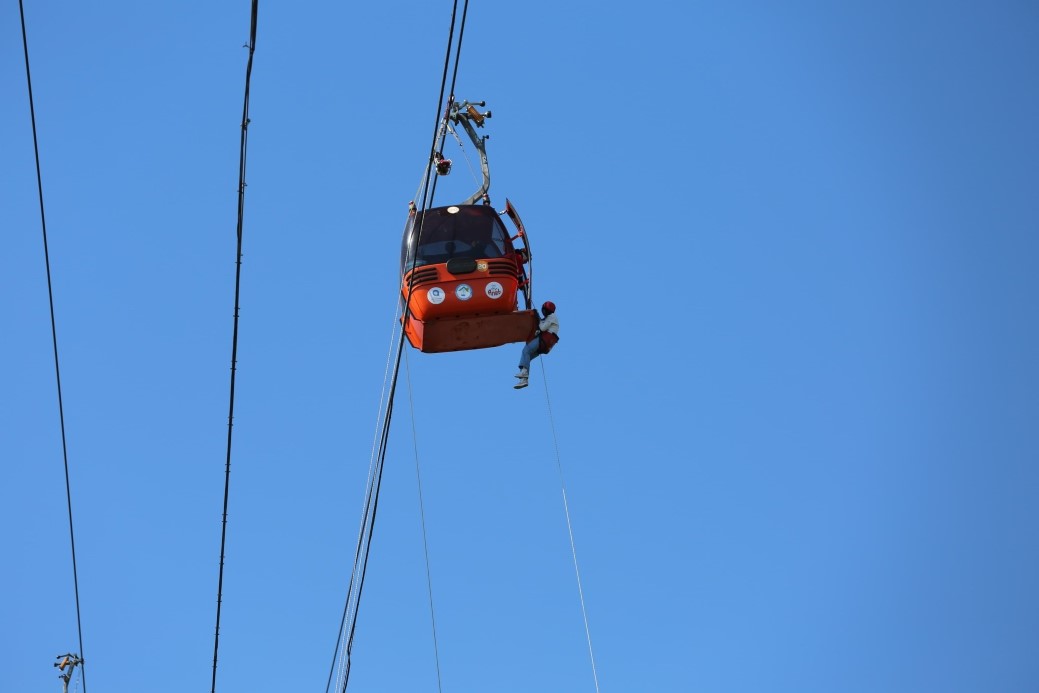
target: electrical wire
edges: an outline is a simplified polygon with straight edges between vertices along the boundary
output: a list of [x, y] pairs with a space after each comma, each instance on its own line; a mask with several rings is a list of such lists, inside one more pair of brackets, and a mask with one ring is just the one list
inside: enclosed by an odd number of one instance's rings
[[35, 162], [49, 301], [54, 359], [65, 481], [75, 600], [79, 653], [81, 661], [80, 674], [84, 693], [86, 693], [85, 668], [82, 664], [84, 654], [81, 613], [73, 518], [68, 452], [62, 394], [53, 289], [46, 224], [41, 168], [32, 84], [25, 17], [23, 1], [19, 0], [19, 7], [28, 93], [32, 128]]
[[561, 460], [549, 393], [547, 378], [547, 373], [543, 359], [541, 359], [542, 376], [555, 454], [560, 481], [563, 503], [576, 578], [590, 659], [593, 678], [596, 692], [600, 690], [590, 632], [589, 622], [585, 602], [582, 582], [579, 569], [576, 549]]
[[218, 581], [218, 586], [211, 693], [215, 693], [216, 688], [222, 595], [224, 573], [232, 442], [239, 324], [242, 253], [246, 181], [247, 141], [249, 117], [250, 86], [257, 32], [258, 0], [252, 0], [251, 5], [250, 33], [245, 81], [241, 130], [237, 223], [237, 241], [234, 308], [228, 424], [221, 538]]

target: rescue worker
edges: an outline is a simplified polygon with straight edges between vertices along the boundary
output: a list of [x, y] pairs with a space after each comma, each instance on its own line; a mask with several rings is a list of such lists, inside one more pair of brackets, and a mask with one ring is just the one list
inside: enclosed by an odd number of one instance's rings
[[540, 319], [538, 331], [533, 339], [525, 344], [522, 350], [519, 366], [519, 372], [514, 376], [520, 381], [513, 387], [517, 389], [527, 388], [529, 375], [529, 367], [531, 360], [542, 354], [547, 354], [558, 341], [559, 321], [555, 313], [557, 308], [552, 301], [546, 301], [542, 306], [541, 311], [544, 317]]

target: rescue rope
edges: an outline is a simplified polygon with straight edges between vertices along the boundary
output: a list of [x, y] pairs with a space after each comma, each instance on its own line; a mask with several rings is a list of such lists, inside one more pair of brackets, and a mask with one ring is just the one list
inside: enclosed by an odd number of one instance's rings
[[80, 672], [84, 693], [86, 693], [85, 667], [82, 663], [84, 655], [81, 614], [74, 532], [68, 452], [60, 373], [60, 367], [51, 269], [50, 265], [41, 169], [32, 85], [26, 25], [23, 1], [19, 0], [19, 6], [28, 95], [30, 110], [42, 233], [47, 280], [55, 371], [64, 469], [75, 600], [77, 629], [81, 663]]
[[576, 578], [590, 659], [593, 678], [596, 692], [600, 692], [587, 612], [579, 568], [571, 519], [567, 498], [566, 489], [554, 420], [552, 411], [544, 359], [539, 359], [541, 363], [546, 402], [548, 411], [554, 449], [560, 481], [563, 503]]
[[[424, 167], [417, 190], [412, 197], [412, 201], [419, 199], [419, 195], [425, 191], [428, 183], [429, 177], [433, 168], [427, 160]], [[443, 142], [445, 138], [449, 120], [445, 117], [438, 127], [437, 133], [434, 137], [434, 147], [436, 151], [442, 152]]]
[[410, 363], [405, 350], [405, 361], [411, 417], [412, 433], [419, 506], [422, 531], [428, 594], [437, 677], [438, 691], [442, 691], [441, 677], [432, 586], [429, 553], [419, 459], [417, 437], [417, 429], [415, 421], [415, 410], [410, 372]]
[[449, 128], [448, 131], [452, 134], [462, 152], [463, 157], [472, 176], [475, 183], [479, 186], [483, 183], [481, 177], [477, 175], [462, 141], [454, 128]]
[[242, 252], [246, 181], [247, 141], [249, 118], [250, 85], [256, 39], [258, 7], [258, 0], [252, 0], [251, 5], [250, 33], [246, 71], [241, 129], [237, 221], [237, 242], [234, 309], [228, 424], [221, 538], [218, 580], [218, 585], [211, 693], [215, 693], [216, 688], [220, 625], [224, 571], [229, 494], [237, 356], [239, 325]]

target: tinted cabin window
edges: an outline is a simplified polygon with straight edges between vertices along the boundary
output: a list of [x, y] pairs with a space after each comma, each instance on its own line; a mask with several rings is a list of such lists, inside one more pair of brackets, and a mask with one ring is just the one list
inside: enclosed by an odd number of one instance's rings
[[410, 244], [416, 240], [421, 226], [421, 243], [415, 256], [414, 266], [442, 263], [456, 257], [483, 259], [502, 257], [512, 249], [506, 230], [493, 208], [485, 205], [455, 206], [458, 211], [453, 214], [447, 211], [449, 207], [434, 208], [416, 215], [409, 224], [404, 235], [401, 260], [403, 268], [412, 266], [408, 263]]

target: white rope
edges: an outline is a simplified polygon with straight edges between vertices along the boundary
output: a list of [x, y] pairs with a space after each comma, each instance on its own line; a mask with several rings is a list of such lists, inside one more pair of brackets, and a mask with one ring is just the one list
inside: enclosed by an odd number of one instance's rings
[[395, 302], [393, 324], [391, 328], [390, 338], [384, 370], [384, 377], [381, 389], [375, 428], [370, 456], [368, 475], [365, 488], [370, 485], [375, 464], [377, 447], [380, 437], [384, 406], [386, 405], [386, 392], [389, 379], [390, 367], [394, 350], [394, 345], [398, 337], [397, 331], [400, 326], [400, 302], [398, 298]]
[[427, 165], [420, 179], [420, 183], [416, 192], [412, 198], [412, 204], [416, 205], [416, 209], [419, 202], [419, 196], [422, 191], [426, 185], [427, 178], [429, 171], [429, 166]]
[[539, 359], [541, 364], [546, 400], [548, 409], [553, 442], [561, 486], [564, 509], [578, 588], [582, 613], [596, 693], [600, 692], [596, 668], [588, 618], [579, 568], [574, 537], [567, 499], [565, 483], [552, 411], [547, 382], [547, 375], [543, 359]]
[[474, 181], [478, 186], [482, 184], [482, 179], [476, 174], [463, 142], [454, 129], [448, 126], [448, 132], [450, 132], [455, 139], [463, 155]]
[[[422, 176], [420, 178], [420, 182], [412, 201], [417, 205], [419, 202], [419, 197], [426, 185], [429, 176], [433, 167], [427, 162], [424, 167]], [[442, 120], [438, 130], [436, 140], [436, 150], [442, 153], [444, 140], [446, 136], [446, 130], [450, 128], [447, 123], [447, 117]]]
[[417, 440], [417, 431], [410, 373], [410, 364], [406, 348], [405, 351], [405, 361], [412, 429], [416, 476], [426, 569], [427, 585], [437, 677], [438, 691], [442, 692], [441, 674], [432, 588], [428, 544], [424, 510], [424, 506]]

